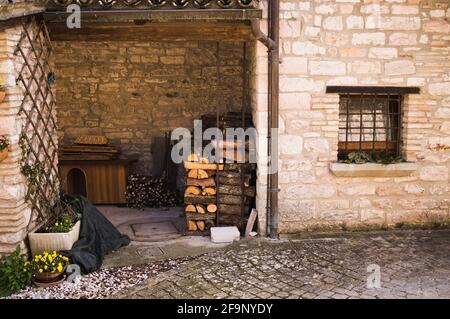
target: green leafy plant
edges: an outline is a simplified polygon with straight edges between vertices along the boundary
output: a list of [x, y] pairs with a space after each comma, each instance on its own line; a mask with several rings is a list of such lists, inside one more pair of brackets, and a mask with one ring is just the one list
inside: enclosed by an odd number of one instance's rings
[[403, 161], [403, 158], [400, 156], [394, 156], [389, 152], [385, 150], [384, 150], [380, 152], [372, 152], [371, 157], [373, 162], [381, 164], [386, 164], [384, 165], [398, 163]]
[[374, 151], [370, 153], [361, 151], [356, 152], [352, 152], [347, 155], [347, 159], [340, 161], [348, 164], [356, 164], [373, 163], [384, 164], [386, 165], [391, 164], [398, 163], [403, 161], [402, 157], [398, 156], [394, 156], [389, 152], [385, 150], [378, 152]]
[[10, 144], [8, 140], [5, 136], [0, 136], [0, 151], [2, 151], [8, 147], [9, 147]]
[[81, 215], [79, 214], [73, 214], [66, 212], [57, 217], [57, 219], [48, 223], [42, 228], [41, 232], [48, 233], [65, 233], [70, 232], [77, 221], [81, 219]]
[[0, 297], [5, 297], [17, 292], [23, 289], [27, 286], [31, 284], [32, 276], [32, 272], [29, 261], [27, 261], [27, 257], [25, 254], [21, 254], [19, 245], [17, 246], [15, 251], [11, 255], [3, 257], [0, 261]]
[[348, 163], [363, 164], [371, 161], [371, 158], [369, 154], [365, 152], [352, 152], [348, 154], [348, 159], [343, 162]]

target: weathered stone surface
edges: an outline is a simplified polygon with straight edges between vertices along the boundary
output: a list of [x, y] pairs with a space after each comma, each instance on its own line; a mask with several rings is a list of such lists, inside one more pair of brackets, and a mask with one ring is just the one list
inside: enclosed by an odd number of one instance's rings
[[346, 65], [344, 62], [336, 61], [311, 61], [309, 65], [310, 65], [310, 73], [313, 75], [345, 75], [346, 73]]
[[403, 60], [401, 60], [397, 61], [387, 62], [385, 65], [385, 71], [387, 75], [398, 75], [413, 74], [417, 71], [416, 70], [414, 63], [411, 61]]
[[385, 33], [377, 32], [379, 33], [357, 33], [353, 34], [352, 43], [354, 45], [381, 45], [385, 44], [386, 38], [386, 37]]
[[281, 154], [290, 155], [300, 155], [302, 151], [303, 147], [303, 141], [301, 137], [300, 136], [288, 135], [283, 135], [279, 137], [279, 142], [280, 152]]
[[328, 140], [327, 140], [323, 138], [308, 138], [304, 140], [304, 145], [305, 151], [310, 152], [316, 152], [324, 154], [328, 154], [330, 149]]
[[424, 180], [425, 181], [448, 181], [449, 177], [449, 170], [446, 166], [440, 165], [442, 166], [427, 166], [421, 167], [419, 173], [420, 179]]
[[449, 95], [450, 93], [450, 82], [443, 82], [439, 83], [433, 83], [429, 85], [428, 90], [429, 88], [429, 93], [433, 95]]

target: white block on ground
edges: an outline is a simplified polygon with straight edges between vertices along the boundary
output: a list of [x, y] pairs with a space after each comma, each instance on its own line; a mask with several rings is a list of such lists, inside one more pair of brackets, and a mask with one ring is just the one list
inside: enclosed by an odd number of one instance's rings
[[232, 226], [230, 227], [211, 227], [210, 232], [211, 230], [211, 241], [214, 243], [229, 243], [240, 240], [240, 233], [237, 227], [236, 226]]

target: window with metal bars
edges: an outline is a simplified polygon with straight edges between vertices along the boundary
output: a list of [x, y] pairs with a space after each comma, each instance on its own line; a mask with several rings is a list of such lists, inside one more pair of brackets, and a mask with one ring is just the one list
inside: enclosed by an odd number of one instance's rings
[[357, 151], [372, 153], [383, 152], [392, 156], [397, 157], [401, 156], [402, 126], [402, 114], [403, 94], [387, 94], [347, 93], [345, 94], [340, 94], [339, 117], [339, 132], [338, 159], [346, 159], [349, 153]]

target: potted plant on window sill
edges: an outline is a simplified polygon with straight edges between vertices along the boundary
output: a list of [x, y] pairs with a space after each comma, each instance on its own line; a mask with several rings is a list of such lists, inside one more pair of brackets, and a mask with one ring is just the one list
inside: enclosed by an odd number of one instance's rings
[[68, 205], [59, 200], [54, 209], [55, 211], [52, 218], [43, 226], [35, 232], [29, 233], [28, 237], [32, 256], [35, 256], [41, 254], [45, 251], [53, 251], [70, 250], [79, 237], [81, 221], [81, 215], [73, 211], [73, 209]]
[[38, 286], [46, 287], [53, 286], [59, 284], [65, 280], [64, 272], [69, 262], [69, 258], [62, 255], [55, 251], [51, 252], [52, 253], [47, 252], [34, 256], [31, 262], [31, 269], [33, 276], [33, 282]]
[[10, 146], [8, 139], [4, 136], [0, 136], [0, 162], [7, 158], [9, 151], [9, 144]]

